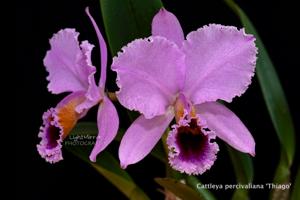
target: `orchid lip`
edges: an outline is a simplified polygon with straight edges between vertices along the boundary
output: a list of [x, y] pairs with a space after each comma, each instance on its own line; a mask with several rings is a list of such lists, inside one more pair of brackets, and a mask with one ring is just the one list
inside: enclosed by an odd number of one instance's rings
[[178, 130], [177, 138], [178, 144], [182, 152], [182, 156], [186, 159], [192, 158], [195, 154], [200, 154], [203, 150], [205, 142], [208, 140], [208, 137], [202, 133], [201, 129], [202, 128], [197, 125], [197, 119], [194, 118], [190, 120], [189, 126], [182, 126], [178, 127], [177, 132]]
[[84, 99], [84, 92], [76, 92], [72, 93], [63, 99], [55, 108], [51, 108], [43, 114], [43, 124], [40, 129], [39, 135], [38, 135], [41, 140], [39, 144], [37, 145], [37, 149], [42, 158], [51, 163], [55, 163], [63, 159], [62, 154], [62, 143], [65, 138], [70, 134], [78, 119], [82, 117], [86, 113], [78, 114], [75, 109]]
[[62, 154], [61, 147], [62, 149], [63, 133], [63, 128], [58, 121], [58, 118], [56, 109], [52, 108], [43, 114], [43, 125], [40, 130], [39, 137], [41, 138], [41, 142], [37, 146], [38, 151], [42, 158], [44, 158], [47, 162], [51, 163], [55, 163], [58, 162], [63, 159]]
[[177, 170], [183, 173], [192, 174], [201, 174], [210, 169], [216, 159], [216, 154], [219, 149], [218, 145], [214, 141], [216, 135], [206, 126], [206, 122], [198, 115], [192, 117], [185, 109], [185, 113], [178, 123], [172, 126], [172, 129], [168, 136], [167, 141], [168, 146], [169, 150], [169, 162], [172, 167]]
[[61, 138], [61, 131], [62, 131], [60, 127], [55, 125], [51, 125], [45, 130], [46, 132], [46, 137], [48, 141], [47, 146], [48, 150], [49, 149], [55, 148], [58, 145]]

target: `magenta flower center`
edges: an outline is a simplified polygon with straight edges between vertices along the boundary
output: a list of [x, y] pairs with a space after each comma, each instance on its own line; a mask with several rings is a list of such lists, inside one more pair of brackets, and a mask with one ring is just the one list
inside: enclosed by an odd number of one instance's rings
[[48, 141], [47, 145], [47, 149], [51, 149], [56, 147], [58, 145], [58, 141], [60, 138], [60, 128], [53, 125], [50, 125], [47, 130], [46, 133], [47, 141]]
[[42, 158], [46, 159], [46, 161], [51, 163], [55, 163], [63, 159], [62, 154], [61, 148], [62, 146], [62, 141], [63, 129], [61, 125], [58, 120], [57, 110], [53, 109], [55, 108], [50, 108], [48, 111], [43, 114], [43, 124], [41, 128], [39, 134], [40, 139], [41, 137], [41, 142], [37, 146], [38, 151]]
[[178, 133], [176, 139], [181, 150], [181, 154], [182, 158], [187, 159], [191, 159], [196, 156], [199, 156], [204, 149], [206, 143], [208, 139], [208, 137], [202, 133], [201, 128], [202, 127], [199, 127], [197, 123], [197, 119], [191, 119], [191, 121], [188, 126], [182, 126], [178, 128]]

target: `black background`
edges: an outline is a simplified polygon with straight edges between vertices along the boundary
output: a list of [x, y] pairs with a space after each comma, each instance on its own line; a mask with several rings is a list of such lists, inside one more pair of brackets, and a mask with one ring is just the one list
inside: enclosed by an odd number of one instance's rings
[[[55, 106], [64, 95], [51, 95], [47, 90], [46, 72], [42, 62], [46, 52], [49, 48], [48, 39], [59, 30], [66, 27], [75, 28], [79, 31], [81, 40], [88, 40], [94, 44], [98, 43], [93, 29], [83, 10], [87, 5], [101, 28], [102, 26], [100, 7], [98, 1], [92, 0], [44, 0], [42, 1], [21, 1], [17, 3], [16, 17], [16, 61], [17, 69], [16, 73], [21, 86], [18, 90], [17, 99], [21, 99], [16, 107], [16, 121], [18, 125], [16, 156], [16, 194], [18, 198], [41, 199], [124, 199], [123, 195], [101, 176], [88, 166], [64, 150], [64, 161], [54, 165], [50, 165], [40, 158], [36, 150], [36, 145], [39, 141], [37, 135], [41, 121], [41, 114], [51, 106]], [[245, 1], [239, 0], [239, 4], [251, 18], [263, 40], [275, 65], [287, 97], [296, 128], [296, 132], [299, 131], [299, 110], [297, 105], [299, 101], [298, 76], [299, 32], [296, 28], [299, 24], [296, 2], [290, 1]], [[237, 98], [229, 106], [242, 120], [250, 130], [256, 141], [256, 155], [254, 159], [255, 175], [254, 183], [261, 184], [272, 182], [272, 177], [279, 158], [279, 144], [266, 109], [256, 77], [248, 90], [241, 98]], [[222, 1], [215, 0], [205, 1], [168, 1], [163, 1], [165, 8], [174, 13], [182, 24], [185, 34], [202, 26], [209, 23], [216, 23], [241, 27], [238, 19]], [[137, 181], [149, 194], [152, 199], [163, 199], [162, 195], [157, 191], [158, 186], [153, 182], [153, 177], [164, 177], [164, 166], [149, 156], [136, 165], [128, 167], [128, 170]], [[226, 184], [235, 183], [233, 171], [224, 143], [219, 141], [221, 149], [218, 155], [218, 159], [212, 169], [199, 178], [205, 183]], [[252, 198], [267, 199], [268, 190], [256, 190], [251, 192]], [[228, 199], [233, 191], [217, 191], [215, 195], [221, 199]], [[115, 90], [114, 74], [110, 73], [108, 80], [108, 89]], [[93, 64], [99, 67], [98, 56], [100, 51], [96, 48], [93, 54]], [[95, 119], [96, 113], [94, 109], [89, 115], [87, 119]], [[118, 146], [114, 144], [109, 147], [110, 151], [116, 152]], [[292, 178], [296, 168], [294, 164]]]

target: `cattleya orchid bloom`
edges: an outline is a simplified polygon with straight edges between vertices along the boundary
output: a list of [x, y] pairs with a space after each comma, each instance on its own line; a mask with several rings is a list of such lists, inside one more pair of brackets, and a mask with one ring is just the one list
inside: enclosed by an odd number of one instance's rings
[[99, 86], [96, 85], [94, 77], [96, 69], [91, 62], [91, 53], [94, 46], [87, 41], [83, 41], [80, 45], [78, 39], [79, 33], [72, 29], [64, 29], [55, 34], [50, 40], [51, 49], [47, 53], [44, 59], [44, 64], [50, 75], [46, 78], [49, 82], [48, 86], [48, 90], [56, 95], [65, 92], [72, 92], [67, 96], [54, 108], [50, 108], [43, 116], [43, 124], [38, 135], [41, 139], [41, 143], [37, 145], [38, 153], [47, 161], [51, 163], [55, 163], [63, 159], [62, 154], [62, 142], [68, 135], [79, 119], [83, 117], [92, 106], [99, 105], [97, 120], [98, 124], [98, 135], [96, 143], [90, 155], [90, 160], [95, 161], [97, 154], [101, 152], [113, 139], [116, 136], [119, 124], [118, 114], [113, 104], [105, 94], [106, 71], [107, 65], [107, 49], [106, 44], [96, 23], [90, 14], [87, 7], [86, 12], [90, 19], [96, 31], [99, 42], [101, 53], [101, 76], [99, 82]]
[[216, 137], [220, 138], [239, 151], [255, 155], [255, 141], [248, 130], [236, 115], [216, 100], [223, 100], [230, 103], [234, 97], [242, 95], [250, 84], [255, 69], [257, 49], [256, 49], [253, 36], [245, 33], [244, 29], [239, 30], [235, 27], [211, 24], [189, 33], [185, 39], [180, 23], [173, 14], [162, 8], [154, 17], [152, 23], [152, 36], [144, 39], [137, 39], [125, 46], [113, 60], [112, 70], [117, 72], [117, 84], [120, 89], [117, 93], [118, 100], [125, 108], [138, 111], [143, 114], [136, 119], [126, 132], [122, 139], [119, 150], [119, 155], [121, 167], [126, 168], [129, 164], [133, 164], [144, 158], [155, 146], [174, 117], [176, 121], [168, 135], [167, 142], [169, 150], [169, 163], [175, 169], [188, 174], [201, 174], [210, 168], [216, 159], [216, 155], [219, 149], [214, 139]]

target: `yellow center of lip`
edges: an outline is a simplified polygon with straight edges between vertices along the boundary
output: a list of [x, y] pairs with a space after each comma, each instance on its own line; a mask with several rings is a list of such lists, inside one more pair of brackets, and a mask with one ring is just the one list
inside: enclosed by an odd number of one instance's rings
[[192, 104], [187, 101], [183, 95], [180, 95], [177, 99], [174, 105], [175, 111], [175, 116], [176, 122], [180, 122], [179, 121], [183, 116], [184, 118], [185, 111], [187, 111], [189, 116], [193, 118], [196, 118], [196, 112], [195, 108]]
[[83, 97], [79, 97], [71, 100], [61, 107], [57, 108], [58, 123], [60, 124], [63, 129], [63, 132], [62, 139], [65, 139], [76, 124], [79, 118], [80, 118], [80, 114], [79, 114], [75, 111], [76, 107], [84, 101], [84, 99]]

